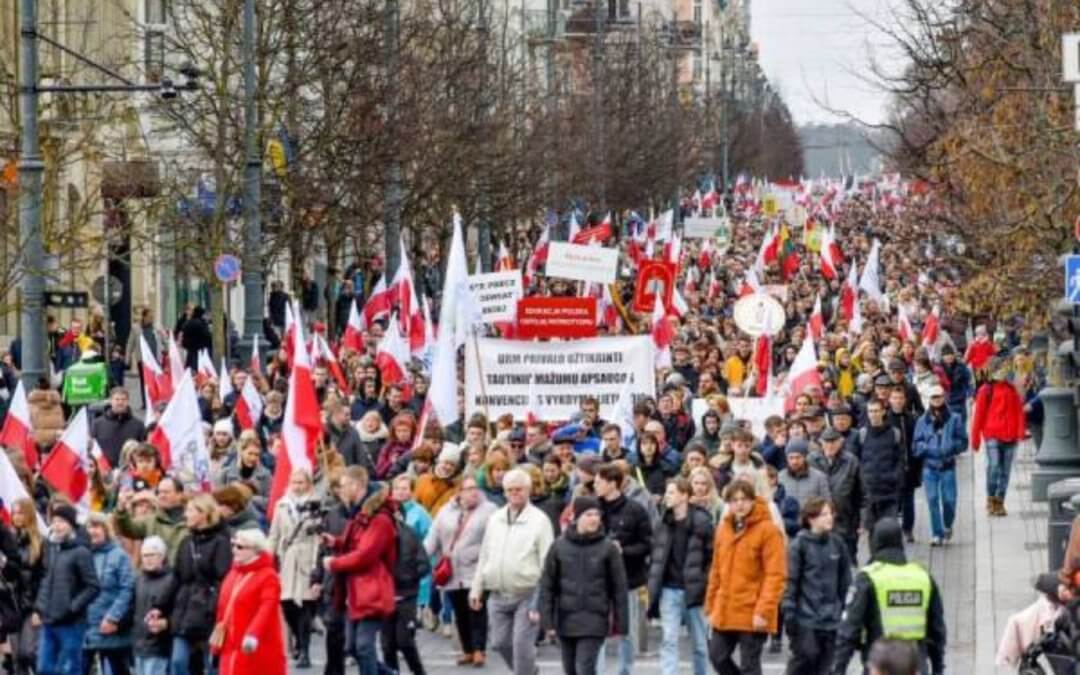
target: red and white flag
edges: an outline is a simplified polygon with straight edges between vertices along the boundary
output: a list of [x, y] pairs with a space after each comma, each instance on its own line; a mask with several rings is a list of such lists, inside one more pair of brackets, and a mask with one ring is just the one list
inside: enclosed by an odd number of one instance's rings
[[835, 235], [835, 224], [830, 224], [828, 231], [828, 245], [831, 250], [831, 254], [830, 257], [833, 262], [835, 267], [839, 270], [839, 265], [843, 263], [844, 259], [843, 252]]
[[335, 380], [341, 392], [345, 393], [349, 392], [348, 382], [343, 371], [339, 361], [330, 348], [324, 337], [320, 334], [316, 334], [314, 338], [317, 348], [318, 359], [325, 361], [331, 374]]
[[814, 341], [820, 341], [824, 335], [824, 321], [820, 293], [816, 297], [812, 312], [809, 318], [809, 327], [810, 333]]
[[250, 373], [253, 375], [262, 375], [262, 367], [259, 349], [259, 336], [256, 332], [253, 336], [252, 353], [249, 365]]
[[185, 372], [168, 405], [163, 412], [156, 426], [149, 436], [148, 442], [156, 447], [166, 470], [179, 469], [191, 473], [197, 480], [205, 485], [209, 484], [209, 457], [206, 446], [198, 400], [193, 378], [190, 373]]
[[571, 243], [586, 245], [593, 243], [601, 243], [611, 238], [614, 233], [610, 211], [601, 222], [595, 226], [579, 230], [571, 239]]
[[378, 320], [387, 317], [392, 313], [393, 295], [386, 285], [385, 275], [377, 283], [362, 310], [362, 328], [361, 333], [368, 330]]
[[832, 239], [832, 229], [826, 229], [823, 234], [820, 250], [821, 271], [824, 278], [830, 281], [837, 278], [840, 262], [840, 258], [836, 255], [837, 247]]
[[513, 258], [510, 254], [504, 242], [500, 241], [499, 244], [498, 255], [495, 266], [495, 271], [511, 271], [517, 267]]
[[355, 301], [350, 302], [349, 313], [347, 321], [342, 338], [341, 346], [359, 354], [364, 353], [364, 333], [367, 329]]
[[72, 504], [79, 504], [87, 492], [89, 485], [89, 450], [91, 440], [87, 409], [83, 406], [72, 419], [43, 463], [41, 469], [41, 475], [53, 489], [66, 495]]
[[232, 395], [234, 391], [231, 374], [224, 357], [222, 357], [219, 379], [219, 396], [221, 401], [224, 402], [226, 398]]
[[159, 404], [166, 402], [171, 398], [173, 390], [173, 381], [170, 375], [164, 372], [157, 359], [144, 337], [140, 335], [140, 342], [141, 368], [147, 401], [148, 415], [156, 415], [156, 409]]
[[295, 326], [297, 322], [292, 303], [291, 301], [286, 303], [284, 332], [281, 346], [286, 353], [286, 360], [287, 364], [291, 369], [295, 356], [294, 336], [296, 332]]
[[859, 281], [859, 288], [867, 293], [869, 297], [877, 302], [881, 302], [884, 298], [881, 288], [879, 273], [879, 266], [880, 244], [879, 240], [874, 239], [868, 258]]
[[606, 327], [613, 332], [618, 333], [621, 329], [621, 319], [611, 293], [609, 284], [601, 284], [602, 288], [601, 296], [598, 300], [597, 315], [597, 325]]
[[710, 273], [706, 289], [706, 298], [710, 301], [721, 296], [722, 286], [717, 278], [713, 270], [710, 270]]
[[528, 400], [525, 418], [526, 424], [531, 425], [544, 424], [547, 420], [547, 414], [544, 409], [542, 397], [540, 395], [535, 386], [535, 373], [530, 379], [528, 393]]
[[109, 474], [113, 468], [110, 462], [97, 440], [93, 439], [91, 443], [90, 456], [93, 461], [96, 465], [98, 471], [101, 476], [105, 476]]
[[772, 338], [766, 334], [762, 334], [757, 338], [753, 360], [756, 367], [757, 378], [755, 384], [755, 389], [758, 396], [766, 396], [768, 392], [772, 368]]
[[[10, 526], [11, 522], [11, 512], [17, 502], [24, 500], [31, 500], [29, 493], [11, 463], [6, 453], [0, 451], [0, 523]], [[35, 509], [39, 531], [43, 534], [47, 532], [47, 527], [39, 512]]]
[[856, 312], [858, 300], [858, 283], [857, 266], [853, 260], [846, 279], [841, 288], [840, 305], [841, 313], [845, 320], [851, 322], [854, 318]]
[[196, 383], [200, 388], [208, 381], [214, 381], [218, 380], [218, 374], [215, 368], [208, 351], [208, 350], [199, 350], [197, 358], [198, 371], [196, 374]]
[[175, 392], [182, 378], [185, 370], [185, 362], [180, 353], [179, 347], [171, 333], [168, 340], [168, 354], [169, 374], [171, 382], [171, 390]]
[[568, 241], [576, 243], [581, 230], [580, 226], [576, 217], [576, 213], [572, 211], [570, 214], [568, 233]]
[[927, 316], [923, 326], [921, 337], [921, 344], [931, 350], [935, 350], [941, 337], [940, 326], [940, 307], [936, 304]]
[[914, 332], [906, 311], [902, 305], [897, 305], [897, 326], [898, 336], [902, 342], [912, 342], [914, 339]]
[[254, 429], [262, 415], [263, 407], [263, 402], [252, 377], [248, 377], [240, 391], [234, 411], [236, 419], [242, 430]]
[[535, 277], [546, 262], [548, 254], [549, 245], [550, 227], [546, 224], [531, 254], [527, 261], [524, 279], [524, 283], [527, 288], [531, 286]]
[[756, 267], [749, 267], [746, 272], [739, 291], [739, 298], [744, 297], [751, 294], [758, 293], [762, 291], [761, 285], [757, 273]]
[[823, 386], [822, 378], [818, 368], [818, 361], [815, 347], [808, 330], [807, 334], [787, 375], [787, 382], [789, 390], [785, 405], [785, 410], [791, 410], [795, 408], [795, 399], [809, 388], [815, 387], [821, 390]]
[[383, 385], [403, 383], [408, 380], [408, 366], [410, 355], [409, 347], [400, 333], [395, 322], [391, 321], [377, 347], [375, 362], [380, 371]]
[[655, 349], [655, 368], [671, 368], [671, 348], [674, 338], [674, 330], [667, 318], [660, 295], [656, 294], [651, 320], [651, 334]]
[[453, 217], [452, 236], [444, 279], [436, 348], [433, 360], [429, 392], [427, 399], [431, 404], [431, 412], [442, 426], [450, 425], [458, 418], [457, 395], [457, 348], [465, 343], [468, 328], [469, 304], [476, 304], [469, 290], [466, 256], [460, 215], [455, 213]]
[[23, 382], [19, 380], [11, 400], [3, 426], [0, 430], [0, 446], [8, 448], [22, 452], [27, 466], [32, 472], [37, 468], [39, 458], [38, 449], [32, 431], [32, 425], [30, 412]]
[[672, 263], [678, 266], [680, 261], [682, 241], [680, 235], [674, 234], [668, 242], [664, 246], [664, 257], [665, 261]]
[[312, 378], [312, 365], [304, 348], [303, 328], [298, 325], [294, 338], [296, 342], [296, 357], [289, 381], [289, 389], [282, 424], [281, 441], [276, 451], [276, 462], [269, 499], [268, 513], [273, 513], [277, 500], [284, 494], [293, 470], [303, 468], [313, 472], [317, 462], [316, 448], [322, 432], [320, 409]]

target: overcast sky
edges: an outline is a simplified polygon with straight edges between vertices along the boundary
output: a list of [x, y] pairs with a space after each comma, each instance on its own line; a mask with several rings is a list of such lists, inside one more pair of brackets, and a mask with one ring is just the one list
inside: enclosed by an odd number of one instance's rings
[[761, 64], [771, 82], [783, 95], [798, 124], [841, 121], [814, 100], [827, 102], [829, 107], [845, 110], [868, 122], [883, 120], [887, 96], [859, 78], [860, 74], [867, 75], [870, 55], [894, 68], [898, 66], [898, 60], [888, 47], [888, 38], [866, 20], [864, 16], [891, 24], [888, 0], [752, 0], [752, 38], [758, 45]]

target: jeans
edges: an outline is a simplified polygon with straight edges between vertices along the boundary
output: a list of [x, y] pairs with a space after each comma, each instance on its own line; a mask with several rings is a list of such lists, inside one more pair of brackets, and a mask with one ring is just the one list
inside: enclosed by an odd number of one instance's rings
[[216, 672], [206, 640], [191, 640], [178, 636], [173, 637], [170, 671], [172, 675], [212, 675]]
[[809, 628], [799, 628], [791, 635], [791, 643], [792, 655], [788, 662], [785, 675], [818, 675], [822, 673], [828, 673], [832, 665], [835, 648], [836, 631], [816, 630]]
[[912, 533], [915, 522], [915, 500], [914, 496], [915, 492], [914, 488], [905, 487], [901, 493], [901, 505], [900, 503], [902, 529], [904, 533]]
[[955, 519], [957, 499], [957, 485], [955, 468], [945, 469], [935, 469], [928, 467], [924, 467], [923, 474], [923, 483], [929, 509], [932, 537], [943, 538], [946, 530], [951, 530]]
[[476, 652], [486, 652], [487, 634], [487, 601], [488, 593], [483, 593], [481, 597], [481, 607], [479, 611], [472, 610], [468, 603], [469, 588], [446, 591], [447, 600], [445, 606], [453, 608], [453, 614], [463, 654], [472, 654]]
[[357, 621], [349, 621], [348, 630], [353, 653], [357, 661], [359, 669], [359, 675], [379, 675], [380, 671], [376, 651], [376, 639], [383, 622], [373, 619]]
[[84, 675], [90, 675], [96, 659], [100, 659], [101, 666], [100, 671], [103, 675], [130, 675], [131, 650], [127, 647], [114, 649], [90, 649], [84, 650], [83, 659]]
[[[712, 630], [709, 646], [709, 654], [713, 667], [719, 675], [762, 675], [761, 655], [767, 637], [766, 633], [751, 632], [721, 631]], [[740, 653], [739, 666], [736, 666], [732, 657], [737, 647]]]
[[662, 588], [660, 600], [660, 614], [662, 629], [660, 652], [661, 671], [665, 675], [676, 675], [679, 671], [679, 654], [678, 643], [681, 626], [686, 623], [691, 641], [693, 670], [694, 675], [707, 675], [707, 652], [705, 619], [701, 607], [688, 608], [685, 604], [685, 593], [684, 589]]
[[397, 655], [400, 651], [413, 675], [426, 675], [417, 646], [415, 636], [418, 623], [416, 598], [397, 599], [395, 613], [385, 620], [381, 634], [382, 655], [386, 666], [395, 671], [400, 671]]
[[583, 637], [577, 638], [560, 636], [559, 640], [561, 652], [561, 657], [564, 675], [596, 675], [601, 672], [598, 668], [598, 658], [604, 647], [604, 637]]
[[1008, 486], [1011, 470], [1011, 466], [1017, 445], [1016, 443], [1004, 443], [991, 439], [986, 439], [985, 443], [987, 455], [987, 497], [996, 497], [1004, 500]]
[[516, 596], [493, 592], [488, 596], [488, 616], [490, 644], [492, 649], [500, 655], [514, 675], [536, 675], [536, 642], [538, 626], [529, 620], [528, 615], [531, 605], [531, 594]]
[[169, 659], [165, 657], [155, 656], [150, 656], [146, 657], [140, 656], [135, 656], [135, 675], [168, 675], [169, 671]]
[[[627, 635], [609, 639], [616, 641], [618, 646], [619, 664], [618, 675], [630, 675], [633, 670], [634, 659], [639, 645], [638, 625], [640, 620], [641, 602], [640, 589], [629, 590], [628, 599], [628, 618]], [[606, 673], [606, 649], [600, 649], [597, 667], [597, 673]]]
[[83, 667], [83, 658], [82, 645], [86, 627], [84, 623], [64, 624], [43, 625], [41, 630], [37, 664], [38, 675], [82, 675]]

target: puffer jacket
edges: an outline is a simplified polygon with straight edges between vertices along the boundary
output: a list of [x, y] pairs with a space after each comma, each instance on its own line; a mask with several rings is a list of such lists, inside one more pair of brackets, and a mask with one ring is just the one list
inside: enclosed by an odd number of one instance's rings
[[555, 630], [558, 635], [571, 638], [603, 638], [611, 634], [628, 635], [628, 590], [625, 572], [617, 546], [605, 536], [602, 530], [586, 535], [572, 527], [549, 548], [539, 585], [539, 606], [542, 627], [546, 630]]
[[835, 517], [834, 530], [843, 537], [854, 537], [859, 526], [859, 516], [862, 505], [862, 487], [859, 463], [853, 454], [842, 450], [831, 461], [823, 451], [816, 451], [810, 454], [808, 461], [810, 465], [825, 474], [829, 484], [830, 493], [835, 509]]
[[[99, 593], [87, 608], [87, 629], [84, 639], [84, 649], [107, 649], [127, 647], [131, 645], [131, 628], [135, 579], [130, 560], [122, 547], [110, 540], [98, 545], [92, 546], [93, 562], [100, 586]], [[100, 632], [100, 625], [105, 618], [120, 628], [116, 633], [105, 635]]]
[[34, 440], [40, 448], [51, 448], [62, 433], [65, 427], [65, 419], [60, 394], [54, 390], [34, 389], [27, 394]]
[[488, 520], [498, 508], [482, 497], [480, 503], [468, 515], [468, 520], [464, 522], [465, 528], [454, 543], [455, 536], [462, 521], [463, 513], [456, 499], [452, 500], [443, 507], [435, 518], [424, 541], [426, 551], [437, 560], [442, 556], [449, 555], [452, 569], [452, 577], [443, 588], [450, 590], [469, 588], [475, 575], [481, 548]]
[[833, 631], [839, 626], [847, 590], [852, 581], [851, 566], [846, 547], [839, 537], [831, 533], [815, 534], [807, 530], [802, 530], [790, 545], [788, 553], [788, 578], [781, 607], [784, 613], [786, 626], [816, 630]]
[[140, 572], [135, 582], [134, 609], [131, 637], [135, 655], [143, 657], [151, 656], [168, 658], [171, 653], [172, 638], [168, 629], [158, 633], [151, 633], [144, 619], [151, 610], [158, 610], [165, 618], [171, 614], [177, 589], [176, 577], [169, 569], [164, 567], [152, 572], [144, 570]]
[[[713, 556], [713, 530], [712, 519], [708, 511], [690, 504], [687, 517], [690, 533], [683, 574], [686, 607], [700, 607], [705, 600], [709, 563]], [[663, 514], [653, 536], [653, 546], [648, 579], [649, 614], [655, 616], [658, 611], [665, 570], [672, 547], [674, 527], [677, 527], [673, 511], [667, 510]]]
[[651, 519], [645, 508], [621, 494], [614, 500], [601, 502], [604, 524], [611, 537], [619, 543], [621, 555], [626, 572], [627, 584], [629, 588], [636, 589], [646, 584], [648, 580], [648, 559], [652, 549], [653, 531]]
[[906, 463], [905, 450], [900, 440], [900, 433], [893, 427], [886, 424], [881, 427], [866, 427], [865, 440], [860, 439], [860, 454], [861, 478], [867, 500], [873, 502], [899, 499], [905, 481]]
[[370, 453], [362, 442], [359, 434], [353, 426], [348, 423], [340, 430], [331, 423], [327, 423], [324, 427], [324, 436], [329, 444], [335, 448], [342, 456], [347, 466], [358, 465], [363, 466], [372, 476], [376, 470], [374, 460], [376, 455]]
[[175, 634], [190, 639], [199, 640], [207, 638], [212, 631], [220, 584], [229, 570], [232, 562], [231, 545], [228, 529], [222, 521], [208, 528], [191, 532], [181, 544], [177, 554], [175, 570], [178, 586], [175, 604], [170, 621], [170, 630]]
[[936, 470], [945, 470], [955, 467], [955, 457], [966, 451], [968, 442], [964, 420], [944, 407], [942, 423], [936, 425], [931, 408], [919, 418], [916, 424], [913, 443], [913, 455], [921, 459], [925, 467]]
[[272, 479], [272, 472], [260, 462], [256, 463], [247, 478], [243, 477], [241, 462], [235, 459], [224, 465], [221, 474], [221, 484], [226, 485], [236, 482], [247, 482], [256, 488], [256, 496], [268, 498]]
[[709, 575], [704, 609], [706, 617], [713, 629], [720, 631], [753, 632], [753, 616], [764, 618], [768, 624], [765, 632], [776, 633], [778, 624], [778, 609], [783, 594], [787, 571], [784, 536], [772, 520], [767, 504], [763, 498], [757, 497], [751, 510], [741, 527], [736, 526], [734, 514], [730, 508], [717, 528], [714, 546], [714, 555]]
[[382, 619], [392, 614], [395, 607], [395, 590], [393, 573], [397, 558], [396, 534], [393, 514], [395, 507], [387, 486], [372, 483], [363, 501], [354, 511], [344, 532], [335, 538], [331, 548], [334, 552], [329, 569], [335, 576], [334, 605], [339, 608], [345, 607], [350, 620]]
[[88, 547], [75, 535], [61, 542], [49, 542], [44, 551], [46, 572], [35, 601], [35, 609], [44, 625], [66, 625], [85, 622], [87, 609], [101, 589], [94, 566], [93, 557]]
[[103, 452], [112, 466], [121, 466], [121, 449], [124, 443], [129, 440], [143, 441], [146, 437], [145, 427], [142, 421], [132, 415], [130, 410], [118, 415], [109, 408], [93, 422], [92, 431], [92, 436], [99, 444]]

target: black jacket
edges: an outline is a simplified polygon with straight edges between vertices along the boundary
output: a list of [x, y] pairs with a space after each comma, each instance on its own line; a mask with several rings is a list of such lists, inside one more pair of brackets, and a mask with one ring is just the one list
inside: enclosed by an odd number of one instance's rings
[[191, 318], [183, 325], [181, 344], [187, 352], [185, 366], [196, 372], [198, 371], [198, 351], [206, 349], [212, 358], [212, 337], [209, 325], [204, 318]]
[[218, 590], [232, 563], [231, 545], [229, 533], [224, 523], [220, 522], [206, 529], [193, 531], [180, 545], [176, 556], [175, 573], [178, 585], [175, 603], [170, 622], [170, 629], [175, 634], [191, 639], [205, 639], [211, 634], [215, 618]]
[[532, 496], [530, 500], [533, 505], [545, 513], [551, 522], [553, 532], [558, 533], [561, 529], [560, 518], [565, 506], [565, 501], [558, 495], [550, 491], [540, 496]]
[[[843, 618], [838, 628], [833, 672], [837, 675], [845, 673], [850, 659], [856, 650], [860, 650], [864, 661], [872, 644], [882, 636], [882, 624], [873, 585], [865, 571], [861, 571], [854, 577], [854, 586], [844, 610]], [[923, 663], [921, 667], [922, 672], [943, 673], [945, 664], [946, 628], [941, 597], [935, 582], [931, 578], [931, 595], [928, 608], [926, 638], [918, 643]], [[903, 536], [900, 525], [895, 519], [887, 518], [876, 523], [871, 539], [872, 561], [903, 565], [907, 562], [903, 546]], [[930, 670], [925, 667], [928, 659]]]
[[634, 476], [650, 494], [661, 496], [665, 493], [667, 480], [678, 474], [678, 467], [665, 460], [658, 453], [653, 459], [652, 464], [646, 464], [645, 459], [638, 454], [638, 461], [633, 471]]
[[861, 477], [865, 496], [868, 502], [877, 502], [899, 499], [905, 480], [905, 464], [906, 454], [899, 440], [900, 434], [888, 423], [878, 428], [867, 426], [864, 433], [860, 430], [860, 435], [864, 435], [866, 439], [860, 438], [860, 455]]
[[133, 620], [131, 636], [135, 655], [145, 657], [169, 657], [171, 653], [171, 642], [170, 627], [159, 633], [151, 633], [145, 620], [150, 611], [157, 609], [165, 618], [169, 617], [172, 611], [177, 590], [177, 581], [175, 575], [166, 568], [153, 572], [143, 571], [136, 577]]
[[846, 546], [837, 535], [830, 533], [819, 535], [803, 529], [790, 545], [788, 552], [788, 578], [781, 606], [786, 624], [793, 633], [799, 629], [834, 631], [839, 624], [848, 587], [851, 583], [851, 562], [848, 557]]
[[822, 451], [816, 451], [810, 454], [808, 461], [809, 465], [824, 473], [828, 480], [831, 498], [834, 504], [836, 516], [834, 530], [843, 537], [854, 538], [858, 530], [863, 498], [862, 485], [859, 462], [854, 455], [842, 449], [831, 462]]
[[618, 549], [601, 531], [588, 535], [580, 535], [572, 526], [563, 536], [556, 540], [548, 552], [539, 585], [539, 603], [542, 625], [545, 630], [554, 629], [560, 636], [574, 638], [603, 638], [611, 634], [611, 622], [614, 617], [614, 633], [620, 635], [628, 634], [628, 591], [626, 575]]
[[281, 289], [270, 292], [268, 300], [268, 313], [272, 325], [280, 328], [284, 327], [286, 319], [286, 310], [289, 300], [288, 294]]
[[375, 471], [374, 459], [362, 444], [357, 430], [350, 424], [346, 424], [344, 429], [339, 430], [332, 423], [327, 423], [324, 427], [325, 436], [330, 445], [337, 449], [347, 466], [358, 465], [362, 466], [368, 471], [370, 475], [374, 475]]
[[[688, 512], [690, 535], [683, 573], [686, 607], [697, 607], [703, 604], [712, 557], [714, 527], [709, 513], [697, 506], [690, 505]], [[664, 574], [673, 541], [672, 534], [676, 525], [673, 512], [667, 509], [662, 516], [660, 524], [654, 534], [648, 581], [649, 616], [658, 616], [660, 597], [663, 585]]]
[[129, 409], [125, 414], [117, 415], [110, 407], [94, 421], [92, 429], [92, 437], [97, 441], [112, 467], [120, 467], [121, 450], [124, 443], [129, 440], [145, 441], [146, 435], [145, 427], [142, 421], [132, 415]]
[[922, 471], [923, 463], [921, 458], [916, 458], [912, 456], [914, 434], [917, 418], [908, 409], [900, 414], [894, 413], [891, 409], [886, 412], [886, 422], [901, 432], [901, 442], [905, 452], [905, 487], [910, 490], [922, 485]]
[[636, 589], [646, 584], [648, 580], [648, 562], [653, 542], [653, 530], [648, 512], [642, 505], [620, 494], [614, 501], [601, 500], [604, 526], [610, 537], [619, 542], [623, 563], [625, 568], [627, 584], [630, 589]]
[[100, 588], [90, 549], [73, 535], [63, 542], [48, 544], [44, 550], [46, 571], [35, 602], [35, 609], [44, 625], [59, 625], [86, 622], [86, 609], [97, 595]]

